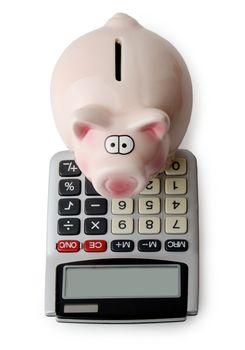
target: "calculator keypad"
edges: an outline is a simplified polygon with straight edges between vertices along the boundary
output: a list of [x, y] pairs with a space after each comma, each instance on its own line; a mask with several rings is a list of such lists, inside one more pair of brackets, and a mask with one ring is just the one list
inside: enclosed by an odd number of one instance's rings
[[[115, 253], [129, 253], [137, 250], [141, 254], [152, 252], [161, 252], [165, 254], [169, 252], [185, 252], [189, 249], [188, 232], [189, 199], [188, 194], [188, 163], [185, 157], [177, 156], [170, 167], [156, 177], [151, 179], [144, 190], [138, 195], [133, 198], [105, 199], [100, 196], [93, 187], [92, 183], [82, 175], [74, 160], [68, 159], [59, 162], [59, 179], [57, 191], [59, 197], [58, 202], [58, 209], [57, 232], [58, 236], [68, 236], [67, 240], [56, 240], [56, 248], [58, 252], [76, 252], [101, 253], [109, 250]], [[69, 239], [74, 235], [78, 238], [75, 240]], [[85, 239], [92, 235], [94, 239]], [[128, 234], [131, 239], [125, 239]], [[104, 239], [99, 239], [102, 234]]]

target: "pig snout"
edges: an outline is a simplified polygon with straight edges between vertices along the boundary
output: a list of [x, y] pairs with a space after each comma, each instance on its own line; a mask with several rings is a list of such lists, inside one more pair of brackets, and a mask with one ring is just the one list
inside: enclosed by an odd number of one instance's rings
[[136, 188], [138, 184], [136, 179], [132, 177], [119, 177], [115, 178], [113, 177], [105, 181], [104, 186], [105, 190], [110, 194], [113, 196], [125, 196], [130, 194], [133, 193]]
[[107, 175], [96, 179], [93, 181], [95, 189], [102, 195], [106, 197], [120, 198], [133, 195], [138, 193], [144, 189], [146, 185], [146, 179], [142, 176], [133, 176], [130, 174], [107, 174]]

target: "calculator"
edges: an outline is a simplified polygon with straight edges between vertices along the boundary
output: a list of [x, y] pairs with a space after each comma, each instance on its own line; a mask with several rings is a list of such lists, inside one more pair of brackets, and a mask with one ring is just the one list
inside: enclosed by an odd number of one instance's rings
[[121, 323], [184, 321], [188, 315], [196, 315], [198, 310], [198, 204], [197, 181], [197, 164], [194, 155], [186, 150], [178, 150], [170, 167], [150, 180], [146, 187], [140, 194], [130, 198], [111, 199], [103, 198], [97, 193], [92, 184], [81, 172], [75, 162], [73, 153], [69, 151], [59, 152], [51, 159], [50, 168], [48, 212], [45, 307], [46, 316], [55, 316], [59, 322]]

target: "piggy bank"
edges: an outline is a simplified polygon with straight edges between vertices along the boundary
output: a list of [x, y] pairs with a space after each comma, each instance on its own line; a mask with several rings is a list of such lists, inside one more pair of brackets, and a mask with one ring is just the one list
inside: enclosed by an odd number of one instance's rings
[[116, 14], [102, 27], [77, 39], [64, 52], [55, 66], [51, 86], [51, 101], [56, 124], [61, 136], [68, 148], [74, 152], [76, 163], [98, 192], [105, 197], [118, 197], [133, 196], [144, 189], [149, 179], [167, 166], [171, 160], [186, 131], [190, 117], [192, 105], [192, 89], [190, 75], [182, 58], [175, 48], [166, 40], [141, 26], [136, 20], [124, 14]]

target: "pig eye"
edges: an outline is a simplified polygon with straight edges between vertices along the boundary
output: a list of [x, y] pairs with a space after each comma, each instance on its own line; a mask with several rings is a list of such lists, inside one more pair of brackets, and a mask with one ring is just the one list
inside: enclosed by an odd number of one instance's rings
[[108, 153], [115, 153], [113, 154], [119, 153], [119, 137], [117, 136], [110, 136], [106, 138], [105, 143], [105, 148]]
[[119, 136], [119, 153], [122, 154], [127, 154], [132, 152], [134, 148], [134, 140], [129, 136]]

